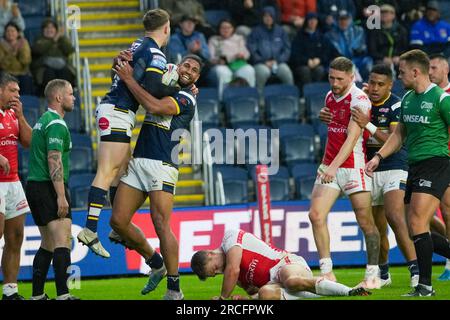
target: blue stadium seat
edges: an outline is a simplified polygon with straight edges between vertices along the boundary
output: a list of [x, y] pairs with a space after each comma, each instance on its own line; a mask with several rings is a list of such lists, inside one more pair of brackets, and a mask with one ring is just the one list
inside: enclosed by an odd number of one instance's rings
[[82, 122], [80, 111], [79, 107], [75, 107], [73, 111], [65, 113], [64, 120], [66, 123], [70, 131], [74, 133], [79, 133], [84, 131], [84, 125]]
[[[44, 0], [37, 1], [35, 0], [17, 0], [14, 2], [18, 3], [22, 16], [26, 19], [30, 16], [38, 16], [47, 15], [49, 10], [48, 1]], [[28, 26], [27, 24], [26, 27]]]
[[291, 174], [291, 175], [294, 179], [306, 177], [311, 176], [315, 176], [317, 173], [318, 165], [314, 163], [302, 163], [292, 166], [290, 170]]
[[228, 10], [205, 10], [204, 13], [205, 18], [206, 22], [215, 28], [217, 27], [221, 20], [226, 19], [226, 18], [230, 20], [231, 16]]
[[19, 175], [21, 180], [26, 180], [26, 179], [28, 175], [29, 153], [29, 149], [27, 149], [23, 148], [19, 143], [18, 152], [18, 165]]
[[92, 148], [83, 146], [74, 146], [74, 144], [70, 153], [70, 173], [73, 174], [88, 173], [92, 173], [93, 169], [93, 161]]
[[219, 101], [216, 99], [202, 99], [197, 101], [197, 109], [200, 122], [201, 121], [202, 121], [202, 125], [208, 125], [219, 126], [220, 122], [219, 113]]
[[[289, 176], [289, 172], [287, 168], [281, 165], [277, 173], [269, 176], [270, 190], [270, 197], [271, 201], [285, 201], [290, 200]], [[255, 188], [257, 188], [256, 179], [256, 165], [250, 170], [252, 178], [255, 183]]]
[[299, 102], [297, 97], [289, 96], [270, 96], [266, 98], [265, 107], [266, 105], [266, 118], [269, 123], [275, 128], [279, 127], [281, 124], [298, 122], [300, 117], [299, 106]]
[[92, 148], [92, 143], [91, 138], [90, 136], [86, 134], [72, 133], [71, 136], [72, 146], [75, 147], [81, 147]]
[[248, 179], [248, 171], [242, 168], [231, 165], [214, 165], [213, 169], [214, 175], [216, 178], [218, 172], [220, 172], [224, 181], [227, 180], [243, 180], [247, 181]]
[[304, 124], [298, 123], [291, 124], [287, 124], [281, 125], [279, 129], [280, 131], [280, 139], [282, 139], [288, 136], [301, 136], [313, 138], [314, 136], [314, 129], [312, 125], [308, 124]]
[[[235, 130], [242, 129], [245, 135], [245, 140], [238, 138], [236, 140], [236, 149], [237, 161], [242, 161], [242, 158], [245, 159], [245, 164], [249, 169], [254, 165], [261, 163], [267, 164], [270, 159], [272, 152], [272, 144], [277, 142], [271, 140], [271, 128], [266, 126], [258, 125], [253, 126], [240, 126]], [[237, 164], [243, 164], [242, 162]]]
[[304, 177], [302, 177], [295, 179], [296, 191], [297, 195], [297, 199], [304, 200], [310, 200], [311, 198], [312, 191], [316, 178], [315, 174], [314, 176]]
[[303, 92], [305, 99], [308, 97], [319, 94], [325, 96], [328, 91], [330, 90], [330, 86], [329, 82], [324, 81], [326, 82], [316, 82], [305, 84], [303, 87]]
[[24, 109], [26, 108], [39, 110], [41, 109], [40, 104], [40, 100], [37, 96], [29, 95], [21, 95], [20, 98], [20, 102], [21, 100]]
[[325, 105], [325, 97], [326, 93], [320, 93], [320, 94], [309, 96], [305, 98], [306, 117], [309, 121], [313, 121], [319, 118], [320, 109], [324, 107]]
[[289, 136], [281, 139], [281, 153], [283, 161], [290, 167], [298, 163], [310, 163], [314, 162], [315, 158], [314, 149], [314, 141], [312, 137], [293, 136]]
[[[235, 143], [234, 132], [229, 138], [230, 141], [227, 140], [226, 128], [218, 128], [216, 127], [205, 130], [205, 126], [203, 126], [203, 132], [209, 135], [209, 143], [211, 147], [211, 151], [212, 155], [214, 161], [221, 164], [224, 163], [235, 163]], [[219, 153], [223, 153], [220, 155]]]
[[70, 176], [68, 185], [71, 193], [72, 208], [86, 208], [87, 206], [88, 195], [90, 187], [95, 176], [94, 174], [75, 174]]
[[258, 124], [260, 119], [259, 110], [258, 100], [252, 97], [242, 97], [228, 100], [225, 105], [225, 109], [227, 121], [230, 126], [235, 127], [242, 125], [247, 125]]
[[35, 125], [39, 118], [39, 110], [37, 109], [27, 108], [23, 108], [23, 113], [25, 117], [25, 118], [31, 127], [32, 127]]
[[248, 190], [247, 181], [239, 180], [228, 180], [223, 182], [224, 187], [225, 201], [225, 205], [234, 204], [245, 204], [249, 202], [248, 195]]
[[402, 98], [406, 92], [407, 90], [405, 89], [403, 84], [401, 80], [397, 79], [396, 79], [393, 84], [393, 86], [391, 91], [400, 98]]
[[200, 88], [199, 89], [199, 93], [197, 97], [197, 101], [199, 101], [205, 99], [209, 99], [218, 100], [219, 98], [218, 92], [217, 88], [206, 87], [202, 87]]
[[253, 98], [257, 101], [259, 101], [259, 94], [257, 89], [252, 87], [231, 87], [229, 86], [224, 89], [222, 98], [224, 103], [226, 104], [229, 100], [236, 98], [246, 97], [247, 98]]
[[299, 98], [299, 91], [298, 87], [294, 85], [282, 84], [274, 84], [272, 85], [266, 85], [264, 88], [263, 94], [265, 99], [266, 99], [273, 96], [279, 96], [277, 97], [286, 96], [290, 96], [294, 97]]
[[[25, 27], [24, 34], [30, 45], [33, 45], [35, 41], [41, 34], [41, 27], [42, 23], [47, 17], [43, 15], [35, 15], [37, 16], [32, 16], [24, 17], [25, 23]], [[39, 2], [37, 1], [32, 1], [35, 2]]]

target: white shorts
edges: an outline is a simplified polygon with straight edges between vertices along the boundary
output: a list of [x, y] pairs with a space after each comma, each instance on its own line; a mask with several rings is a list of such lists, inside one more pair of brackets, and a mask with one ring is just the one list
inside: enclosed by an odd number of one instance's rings
[[[316, 184], [327, 186], [343, 192], [348, 196], [354, 193], [364, 191], [372, 191], [372, 178], [368, 176], [365, 172], [364, 168], [337, 168], [336, 178], [332, 182], [326, 184], [321, 181], [319, 174], [317, 177], [315, 183]], [[321, 164], [318, 169], [318, 173], [326, 171], [327, 165]]]
[[374, 172], [373, 176], [372, 189], [372, 206], [383, 205], [384, 203], [384, 194], [390, 191], [397, 190], [406, 190], [406, 183], [408, 175], [408, 171], [397, 169], [399, 170], [389, 170], [377, 172]]
[[0, 213], [5, 215], [5, 220], [11, 219], [26, 213], [30, 211], [28, 204], [22, 185], [20, 181], [14, 182], [0, 182]]
[[280, 272], [282, 267], [288, 265], [293, 264], [301, 266], [303, 268], [301, 276], [307, 278], [312, 278], [313, 274], [307, 263], [304, 258], [295, 254], [289, 253], [276, 265], [270, 269], [270, 282], [268, 283], [281, 283], [280, 276]]
[[175, 190], [178, 179], [178, 170], [174, 167], [159, 160], [148, 159], [144, 158], [134, 158], [130, 160], [128, 167], [127, 174], [122, 177], [121, 181], [132, 187], [144, 192], [157, 191], [164, 191], [175, 194]]
[[110, 135], [120, 137], [126, 136], [130, 138], [132, 135], [132, 131], [135, 125], [135, 113], [130, 110], [121, 108], [111, 104], [99, 104], [96, 109], [95, 116], [98, 130], [101, 137]]

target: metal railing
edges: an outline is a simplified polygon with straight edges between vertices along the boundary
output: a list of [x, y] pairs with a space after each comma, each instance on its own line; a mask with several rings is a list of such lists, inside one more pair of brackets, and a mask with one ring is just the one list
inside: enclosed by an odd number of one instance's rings
[[157, 0], [140, 0], [140, 9], [143, 13], [150, 9], [158, 8], [159, 6], [159, 1]]
[[92, 121], [93, 117], [92, 104], [92, 87], [90, 73], [89, 63], [87, 58], [83, 58], [83, 85], [84, 99], [83, 97], [84, 105], [84, 114], [85, 128], [86, 132], [91, 133], [92, 129]]
[[216, 204], [215, 197], [215, 186], [213, 172], [213, 161], [212, 157], [210, 144], [210, 140], [209, 136], [206, 131], [203, 135], [203, 142], [202, 146], [203, 152], [202, 151], [203, 161], [203, 175], [205, 195], [205, 205], [212, 205]]
[[216, 198], [215, 205], [225, 205], [226, 200], [225, 199], [225, 195], [223, 181], [222, 175], [219, 171], [217, 174], [217, 178], [215, 182]]

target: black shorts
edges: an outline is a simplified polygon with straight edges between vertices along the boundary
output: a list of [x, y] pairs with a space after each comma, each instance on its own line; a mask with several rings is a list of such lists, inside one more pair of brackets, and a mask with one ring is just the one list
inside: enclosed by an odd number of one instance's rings
[[450, 159], [445, 157], [435, 157], [426, 159], [409, 166], [408, 176], [404, 201], [405, 204], [410, 204], [412, 193], [425, 193], [433, 195], [440, 200], [449, 186], [450, 178]]
[[[37, 226], [45, 226], [51, 221], [59, 219], [58, 212], [57, 195], [52, 182], [50, 181], [39, 182], [35, 181], [28, 181], [26, 187], [26, 195], [28, 202], [34, 221]], [[65, 193], [67, 201], [69, 204], [69, 211], [66, 218], [72, 219], [71, 212], [71, 203], [70, 196], [67, 185], [65, 185]]]

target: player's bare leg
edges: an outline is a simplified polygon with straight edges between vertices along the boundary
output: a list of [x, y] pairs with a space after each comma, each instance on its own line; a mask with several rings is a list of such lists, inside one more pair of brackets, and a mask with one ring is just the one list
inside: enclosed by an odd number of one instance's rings
[[[446, 193], [442, 199], [440, 205], [441, 213], [444, 220], [445, 225], [444, 231], [444, 235], [449, 241], [450, 237], [450, 196]], [[450, 259], [447, 259], [444, 271], [438, 278], [438, 280], [445, 281], [449, 281], [450, 279]], [[438, 219], [437, 216], [436, 219]]]
[[360, 285], [367, 289], [379, 289], [381, 285], [380, 280], [378, 275], [379, 271], [378, 260], [379, 262], [380, 242], [380, 235], [377, 228], [372, 214], [371, 199], [371, 192], [358, 192], [352, 194], [349, 196], [358, 224], [362, 230], [365, 238], [367, 254], [367, 264], [365, 278]]
[[429, 296], [434, 295], [431, 278], [432, 274], [433, 241], [429, 231], [430, 231], [429, 223], [438, 207], [440, 201], [432, 195], [424, 193], [413, 192], [411, 198], [410, 203], [407, 207], [407, 216], [409, 232], [412, 237], [416, 251], [419, 268], [419, 283], [411, 293], [407, 294], [407, 296]]
[[98, 238], [97, 231], [98, 220], [102, 209], [106, 202], [106, 196], [113, 182], [118, 180], [120, 171], [128, 162], [130, 153], [130, 147], [129, 143], [110, 142], [103, 141], [99, 142], [97, 171], [89, 192], [88, 201], [88, 214], [86, 222], [86, 226], [77, 236], [78, 240], [89, 247], [95, 253], [106, 258], [111, 257], [102, 245]]
[[164, 299], [176, 300], [180, 300], [184, 298], [181, 290], [180, 290], [178, 265], [179, 249], [178, 242], [170, 226], [170, 219], [172, 214], [173, 204], [173, 194], [165, 191], [153, 191], [149, 193], [150, 199], [150, 203], [151, 217], [157, 234], [160, 241], [161, 254], [162, 254], [167, 271], [167, 291]]
[[384, 194], [385, 210], [386, 218], [395, 235], [396, 241], [407, 263], [409, 271], [410, 271], [411, 287], [415, 287], [418, 282], [419, 274], [417, 262], [417, 258], [414, 245], [409, 235], [406, 219], [406, 215], [404, 201], [403, 202], [405, 192], [402, 190], [393, 190]]
[[3, 249], [2, 262], [2, 269], [4, 277], [3, 284], [3, 299], [10, 299], [14, 297], [13, 299], [23, 300], [23, 297], [18, 295], [17, 278], [20, 266], [20, 252], [23, 240], [25, 217], [27, 215], [23, 214], [16, 217], [4, 221], [4, 237], [5, 244]]
[[309, 218], [312, 224], [313, 232], [320, 259], [320, 265], [322, 276], [323, 276], [332, 281], [336, 281], [336, 277], [332, 271], [332, 263], [330, 249], [330, 238], [327, 223], [327, 216], [340, 193], [340, 191], [336, 189], [322, 185], [315, 184], [312, 193], [311, 202], [311, 206], [309, 214]]
[[388, 271], [389, 242], [387, 233], [388, 231], [388, 223], [385, 214], [384, 208], [383, 204], [378, 206], [373, 206], [372, 211], [374, 218], [375, 223], [380, 234], [380, 246], [379, 263], [380, 271], [381, 287], [388, 286], [392, 283], [390, 275]]

